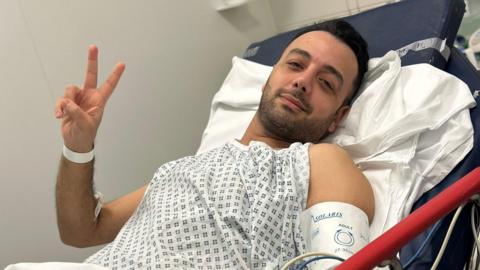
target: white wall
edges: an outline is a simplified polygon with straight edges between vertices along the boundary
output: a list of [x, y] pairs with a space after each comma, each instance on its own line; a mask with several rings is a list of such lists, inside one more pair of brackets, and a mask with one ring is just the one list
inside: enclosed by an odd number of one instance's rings
[[320, 21], [352, 15], [363, 11], [389, 3], [394, 2], [399, 0], [335, 0], [337, 1], [328, 0], [269, 0], [271, 6], [275, 24], [279, 32], [283, 32]]
[[97, 187], [106, 195], [107, 201], [147, 183], [158, 166], [167, 161], [195, 152], [208, 118], [210, 100], [228, 72], [232, 55], [241, 55], [248, 44], [276, 33], [268, 0], [255, 0], [247, 5], [219, 13], [212, 9], [209, 1], [187, 0], [101, 0], [66, 1], [62, 0], [0, 0], [0, 123], [2, 131], [0, 138], [0, 178], [2, 189], [0, 200], [0, 269], [11, 263], [23, 261], [81, 261], [98, 248], [76, 249], [61, 244], [57, 234], [54, 201], [55, 176], [62, 143], [58, 122], [54, 118], [53, 111], [55, 99], [62, 95], [64, 86], [69, 83], [82, 84], [88, 45], [95, 44], [100, 48], [100, 82], [109, 73], [118, 59], [127, 63], [127, 69], [116, 91], [110, 100], [96, 143], [97, 150], [95, 178]]

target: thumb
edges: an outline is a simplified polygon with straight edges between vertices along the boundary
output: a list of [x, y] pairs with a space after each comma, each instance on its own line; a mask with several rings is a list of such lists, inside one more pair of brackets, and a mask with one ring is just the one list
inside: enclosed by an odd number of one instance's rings
[[100, 108], [99, 106], [95, 106], [93, 107], [86, 112], [87, 114], [92, 115], [96, 114], [100, 112]]
[[70, 100], [67, 100], [64, 109], [64, 113], [65, 115], [73, 120], [78, 121], [83, 121], [87, 120], [87, 114], [74, 102]]

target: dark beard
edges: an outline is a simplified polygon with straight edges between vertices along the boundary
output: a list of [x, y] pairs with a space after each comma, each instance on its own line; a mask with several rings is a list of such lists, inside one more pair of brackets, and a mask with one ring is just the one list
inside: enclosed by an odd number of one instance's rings
[[263, 92], [258, 110], [258, 115], [262, 125], [268, 133], [276, 138], [289, 143], [298, 142], [304, 143], [308, 142], [317, 143], [328, 134], [328, 127], [335, 118], [335, 114], [333, 114], [326, 119], [322, 120], [314, 120], [307, 117], [311, 115], [312, 109], [306, 100], [303, 90], [297, 89], [287, 92], [294, 96], [304, 104], [307, 109], [302, 112], [296, 112], [287, 106], [274, 103], [281, 94], [288, 91], [280, 89], [274, 94], [268, 81]]

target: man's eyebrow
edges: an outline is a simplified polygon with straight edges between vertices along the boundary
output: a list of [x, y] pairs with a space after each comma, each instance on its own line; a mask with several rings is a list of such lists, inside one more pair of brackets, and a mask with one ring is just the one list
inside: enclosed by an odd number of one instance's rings
[[287, 55], [288, 56], [292, 54], [298, 54], [307, 59], [307, 60], [311, 59], [311, 55], [306, 51], [298, 48], [293, 48], [292, 51], [291, 49]]

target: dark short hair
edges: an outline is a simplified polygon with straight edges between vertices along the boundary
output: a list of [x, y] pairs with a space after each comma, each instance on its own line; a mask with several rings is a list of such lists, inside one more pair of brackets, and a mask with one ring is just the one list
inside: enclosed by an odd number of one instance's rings
[[356, 94], [361, 85], [364, 75], [368, 68], [368, 62], [369, 58], [367, 42], [363, 38], [351, 24], [342, 19], [335, 19], [333, 20], [325, 21], [308, 26], [300, 30], [289, 43], [289, 44], [302, 35], [314, 31], [324, 31], [331, 34], [344, 43], [354, 52], [357, 61], [358, 73], [353, 83], [353, 88], [351, 92], [347, 97], [343, 105], [349, 105]]

